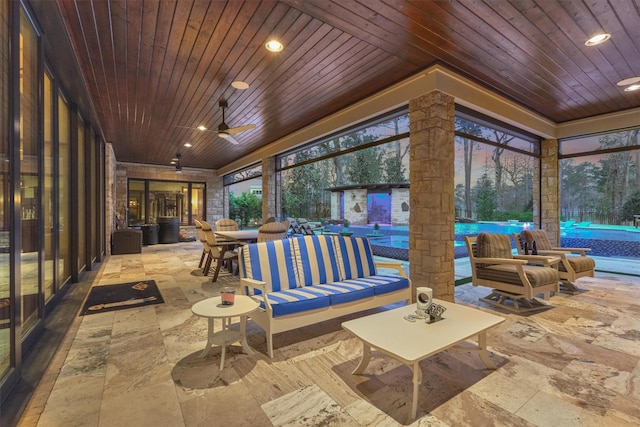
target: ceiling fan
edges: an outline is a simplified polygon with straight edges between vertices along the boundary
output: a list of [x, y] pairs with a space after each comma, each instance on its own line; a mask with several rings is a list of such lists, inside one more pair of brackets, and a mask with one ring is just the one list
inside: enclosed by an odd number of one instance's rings
[[238, 145], [238, 141], [237, 141], [231, 136], [234, 134], [255, 128], [257, 126], [254, 124], [250, 124], [237, 127], [231, 128], [226, 124], [225, 119], [225, 111], [228, 107], [228, 104], [226, 100], [220, 100], [219, 105], [222, 110], [222, 116], [223, 114], [222, 122], [218, 126], [217, 131], [210, 130], [203, 126], [199, 126], [195, 128], [191, 127], [179, 126], [176, 127], [191, 129], [197, 129], [203, 131], [216, 132], [218, 136], [222, 138], [227, 140], [233, 144]]
[[221, 123], [219, 124], [217, 132], [219, 137], [226, 139], [237, 146], [238, 142], [230, 135], [249, 130], [254, 128], [257, 126], [254, 124], [250, 124], [237, 127], [231, 128], [225, 123], [225, 111], [228, 107], [227, 100], [220, 100], [219, 105], [222, 110], [223, 119]]

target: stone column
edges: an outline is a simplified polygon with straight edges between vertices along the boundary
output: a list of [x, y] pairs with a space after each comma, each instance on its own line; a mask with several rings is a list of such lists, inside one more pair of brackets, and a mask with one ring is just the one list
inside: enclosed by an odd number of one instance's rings
[[392, 201], [391, 212], [391, 224], [400, 226], [409, 224], [409, 214], [410, 192], [409, 188], [393, 188], [391, 197]]
[[[558, 141], [554, 139], [549, 140], [543, 140], [541, 144], [541, 152], [540, 177], [534, 181], [539, 184], [536, 192], [534, 183], [534, 219], [541, 229], [546, 230], [551, 244], [555, 246], [560, 246], [560, 192], [559, 188], [560, 174], [560, 167], [558, 157]], [[539, 199], [539, 206], [536, 210], [536, 208]]]
[[410, 120], [410, 185], [409, 246], [410, 276], [412, 283], [412, 300], [415, 301], [415, 288], [423, 286], [433, 288], [434, 297], [454, 302], [454, 242], [455, 222], [454, 199], [454, 157], [455, 153], [454, 130], [454, 98], [440, 91], [433, 91], [409, 102]]
[[268, 157], [262, 159], [262, 223], [271, 216], [279, 218], [281, 212], [277, 212], [276, 205], [276, 162], [275, 157]]

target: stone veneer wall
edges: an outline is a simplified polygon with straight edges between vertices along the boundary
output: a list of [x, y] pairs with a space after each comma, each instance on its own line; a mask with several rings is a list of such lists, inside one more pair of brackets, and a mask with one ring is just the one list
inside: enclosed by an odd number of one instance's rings
[[454, 156], [455, 152], [454, 131], [454, 97], [439, 91], [433, 91], [409, 102], [410, 120], [410, 202], [409, 243], [410, 274], [412, 285], [412, 300], [415, 301], [415, 288], [423, 286], [433, 288], [434, 297], [454, 302], [455, 277], [454, 272], [454, 234], [455, 230], [454, 191]]
[[331, 206], [330, 219], [336, 220], [341, 218], [340, 210], [340, 199], [341, 193], [337, 192], [331, 192], [330, 201], [331, 199]]
[[344, 190], [344, 219], [348, 220], [351, 225], [364, 225], [368, 223], [368, 191], [365, 189]]
[[[540, 228], [546, 230], [550, 241], [553, 246], [560, 246], [560, 199], [559, 178], [558, 141], [554, 139], [552, 140], [543, 140], [541, 146], [540, 180], [535, 180], [535, 184], [539, 182], [539, 191], [536, 191], [534, 183], [534, 220], [537, 219]], [[538, 199], [540, 203], [539, 209], [536, 209], [536, 203]]]
[[106, 212], [105, 231], [107, 251], [107, 254], [110, 254], [112, 232], [116, 229], [116, 220], [115, 215], [117, 211], [116, 196], [116, 172], [117, 164], [113, 148], [111, 143], [105, 143], [105, 206]]
[[268, 218], [273, 216], [277, 218], [281, 215], [277, 209], [276, 202], [276, 168], [275, 157], [268, 157], [262, 159], [262, 223]]
[[391, 193], [391, 224], [396, 226], [409, 224], [410, 212], [410, 188], [392, 188]]

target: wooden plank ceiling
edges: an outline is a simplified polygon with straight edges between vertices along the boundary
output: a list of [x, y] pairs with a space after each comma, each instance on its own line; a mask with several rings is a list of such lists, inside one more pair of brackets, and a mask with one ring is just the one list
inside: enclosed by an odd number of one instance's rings
[[[306, 126], [438, 62], [526, 106], [556, 123], [639, 107], [640, 92], [624, 92], [615, 82], [640, 74], [640, 4], [637, 0], [489, 1], [315, 0], [253, 1], [57, 0], [106, 140], [112, 143], [118, 161], [165, 165], [180, 151], [184, 166], [218, 169], [246, 154]], [[203, 125], [215, 130], [223, 118], [217, 102], [227, 99], [226, 123], [232, 127], [253, 123], [257, 128], [235, 135], [239, 145], [233, 145], [213, 133], [187, 129]], [[588, 37], [602, 30], [612, 33], [612, 40], [595, 48], [583, 45]], [[286, 46], [281, 53], [269, 53], [263, 46], [274, 35]], [[245, 92], [230, 86], [235, 79], [251, 85]], [[185, 149], [185, 141], [194, 145]]]

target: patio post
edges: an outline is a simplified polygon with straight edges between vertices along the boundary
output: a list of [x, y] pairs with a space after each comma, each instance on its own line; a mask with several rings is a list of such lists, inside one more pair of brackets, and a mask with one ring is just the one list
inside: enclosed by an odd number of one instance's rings
[[413, 288], [412, 297], [415, 301], [415, 287], [432, 287], [434, 297], [453, 302], [455, 281], [454, 248], [455, 219], [454, 200], [454, 161], [455, 151], [454, 98], [446, 93], [435, 90], [425, 95], [410, 101], [410, 203], [409, 226], [409, 248], [410, 276]]

